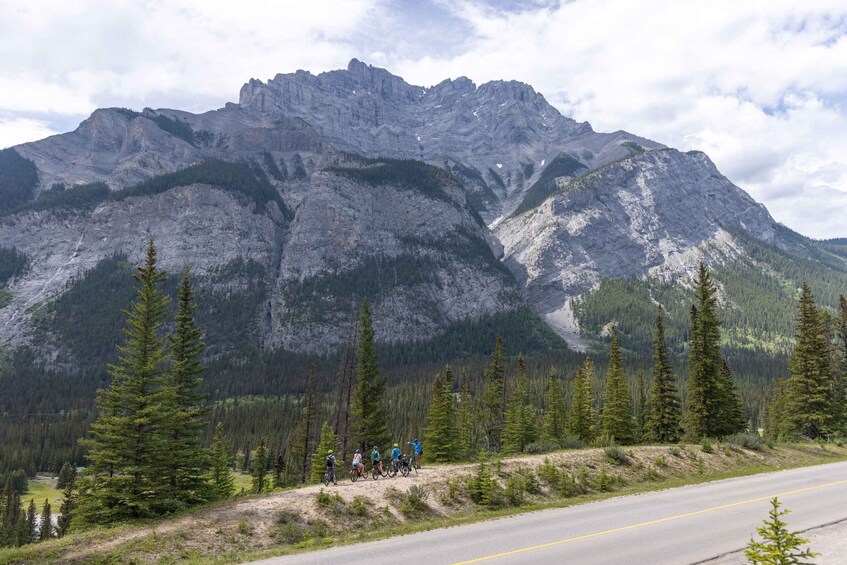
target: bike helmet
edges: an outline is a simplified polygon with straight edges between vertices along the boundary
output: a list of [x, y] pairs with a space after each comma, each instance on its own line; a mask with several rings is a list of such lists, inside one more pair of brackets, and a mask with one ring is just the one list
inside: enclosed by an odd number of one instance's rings
[[360, 449], [355, 449], [357, 450], [354, 452], [359, 453], [362, 451]]
[[378, 450], [378, 446], [374, 445], [373, 448], [374, 450]]
[[333, 454], [333, 450], [330, 450], [326, 453], [329, 455]]
[[396, 443], [394, 443], [393, 446], [393, 447], [397, 448], [395, 447], [399, 447], [400, 446]]

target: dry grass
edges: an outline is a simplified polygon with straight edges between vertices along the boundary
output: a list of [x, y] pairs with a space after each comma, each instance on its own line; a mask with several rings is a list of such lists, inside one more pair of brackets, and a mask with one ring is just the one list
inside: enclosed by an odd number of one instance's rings
[[[632, 493], [723, 477], [847, 459], [847, 449], [830, 446], [787, 446], [761, 451], [736, 450], [717, 443], [712, 453], [704, 453], [699, 446], [650, 446], [626, 448], [627, 464], [614, 464], [600, 448], [501, 459], [488, 463], [496, 487], [501, 494], [497, 507], [479, 507], [467, 496], [468, 481], [476, 472], [477, 464], [426, 466], [415, 476], [353, 482], [342, 480], [337, 487], [313, 486], [260, 496], [245, 497], [203, 508], [151, 525], [129, 526], [80, 534], [23, 549], [0, 551], [0, 563], [38, 562], [81, 563], [235, 562], [248, 556], [278, 554], [464, 522], [530, 509], [578, 503], [608, 496], [610, 492]], [[538, 477], [540, 467], [554, 466], [559, 476], [572, 477], [576, 484], [586, 483], [580, 494], [566, 494]], [[401, 510], [412, 485], [424, 487], [428, 493], [423, 512], [405, 513]]]

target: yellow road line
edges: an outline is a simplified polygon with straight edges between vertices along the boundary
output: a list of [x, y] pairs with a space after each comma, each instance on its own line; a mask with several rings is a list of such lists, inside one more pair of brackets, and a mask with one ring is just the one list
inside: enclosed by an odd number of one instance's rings
[[776, 494], [727, 504], [644, 522], [638, 523], [616, 528], [527, 547], [481, 557], [456, 563], [453, 565], [466, 565], [500, 558], [549, 547], [624, 531], [657, 524], [698, 515], [739, 506], [771, 499], [775, 497], [781, 497], [826, 488], [843, 484], [847, 484], [847, 480], [833, 482]]

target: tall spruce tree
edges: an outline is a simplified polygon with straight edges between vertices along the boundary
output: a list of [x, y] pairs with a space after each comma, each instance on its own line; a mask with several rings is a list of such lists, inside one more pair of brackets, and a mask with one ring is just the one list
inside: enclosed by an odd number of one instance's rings
[[593, 363], [590, 358], [586, 358], [584, 365], [577, 370], [574, 386], [573, 396], [567, 423], [567, 428], [569, 433], [578, 437], [585, 442], [592, 442], [595, 436], [595, 417], [592, 384], [594, 373]]
[[37, 509], [34, 499], [31, 499], [25, 514], [25, 525], [23, 531], [23, 533], [18, 541], [19, 545], [25, 545], [39, 541], [41, 528], [37, 528]]
[[537, 433], [534, 410], [529, 402], [528, 382], [525, 364], [523, 357], [519, 355], [516, 383], [508, 402], [502, 436], [502, 451], [507, 454], [521, 453], [529, 443], [535, 441]]
[[793, 431], [802, 437], [814, 439], [822, 437], [833, 431], [832, 409], [832, 393], [830, 367], [829, 346], [822, 316], [815, 304], [810, 287], [804, 282], [801, 289], [796, 320], [795, 345], [789, 360], [789, 378], [787, 382], [787, 407]]
[[163, 409], [163, 383], [166, 373], [167, 352], [162, 332], [167, 313], [168, 297], [160, 294], [159, 287], [166, 277], [157, 267], [157, 253], [152, 239], [148, 245], [145, 264], [138, 269], [136, 297], [128, 312], [124, 344], [118, 347], [119, 358], [117, 363], [108, 367], [111, 380], [109, 388], [99, 391], [97, 402], [100, 414], [91, 427], [91, 439], [87, 441], [89, 466], [85, 477], [80, 482], [80, 502], [78, 511], [81, 521], [91, 523], [108, 523], [124, 519], [154, 516], [171, 509], [165, 503], [169, 493], [167, 482], [162, 480], [162, 475], [168, 465], [169, 452], [164, 419], [167, 415]]
[[542, 417], [542, 421], [541, 440], [547, 442], [559, 442], [563, 437], [565, 425], [565, 415], [558, 374], [555, 368], [551, 367], [549, 371], [544, 398], [544, 411]]
[[311, 466], [310, 483], [316, 484], [322, 481], [326, 467], [325, 462], [330, 450], [335, 450], [338, 442], [328, 422], [324, 422], [321, 427], [321, 430], [317, 447], [311, 458]]
[[742, 401], [740, 397], [731, 371], [726, 361], [722, 359], [718, 378], [719, 410], [720, 410], [716, 424], [716, 437], [723, 437], [744, 431], [747, 425], [747, 421]]
[[310, 367], [304, 398], [301, 418], [291, 436], [289, 450], [293, 459], [298, 465], [300, 482], [306, 482], [310, 475], [311, 469], [310, 460], [317, 440], [318, 428], [317, 367], [313, 361]]
[[385, 379], [380, 377], [374, 341], [375, 336], [368, 302], [364, 301], [362, 305], [359, 333], [359, 349], [356, 386], [354, 390], [353, 407], [357, 443], [362, 450], [373, 445], [384, 446], [391, 439], [387, 429], [388, 416]]
[[235, 488], [234, 480], [229, 463], [229, 459], [228, 450], [223, 437], [223, 423], [217, 422], [211, 448], [211, 466], [209, 474], [209, 480], [212, 491], [213, 499], [220, 500], [226, 499], [230, 497], [234, 494]]
[[686, 407], [686, 425], [687, 433], [692, 440], [698, 440], [704, 437], [712, 437], [720, 435], [721, 397], [719, 390], [719, 375], [722, 358], [720, 348], [720, 323], [717, 313], [717, 292], [708, 270], [701, 262], [695, 286], [695, 295], [696, 305], [692, 305], [690, 335], [688, 391]]
[[646, 424], [648, 412], [648, 402], [645, 379], [645, 372], [643, 368], [639, 368], [636, 374], [636, 388], [637, 396], [634, 416], [636, 429], [634, 436], [636, 442], [643, 442], [646, 437]]
[[675, 376], [668, 355], [664, 334], [664, 310], [659, 306], [656, 321], [656, 328], [654, 338], [653, 367], [653, 379], [646, 425], [647, 436], [648, 440], [660, 443], [676, 443], [681, 437], [681, 410]]
[[56, 533], [59, 538], [69, 533], [76, 503], [76, 490], [77, 475], [76, 468], [72, 467], [70, 472], [67, 477], [63, 491], [63, 497], [58, 516], [57, 521]]
[[601, 416], [602, 433], [609, 439], [622, 444], [630, 444], [634, 441], [633, 433], [632, 402], [624, 375], [622, 362], [620, 356], [617, 334], [617, 326], [612, 326], [609, 365], [603, 410]]
[[495, 451], [500, 449], [505, 416], [505, 352], [501, 337], [497, 334], [490, 364], [484, 372], [484, 387], [482, 397], [482, 407], [481, 420], [486, 446], [489, 451]]
[[263, 438], [260, 442], [253, 459], [252, 478], [253, 493], [263, 493], [266, 487], [266, 481], [268, 469], [268, 455], [265, 441]]
[[457, 453], [460, 458], [465, 459], [472, 457], [478, 451], [477, 446], [475, 429], [476, 417], [476, 410], [471, 392], [467, 374], [463, 368], [460, 379], [459, 394], [459, 399], [457, 411]]
[[456, 442], [457, 434], [452, 404], [452, 371], [449, 365], [444, 369], [443, 379], [441, 375], [437, 376], [433, 384], [433, 392], [427, 420], [428, 424], [425, 438], [427, 446], [428, 457], [437, 462], [449, 462], [456, 459]]
[[185, 504], [191, 504], [210, 499], [212, 495], [205, 480], [210, 456], [202, 444], [202, 438], [206, 425], [204, 418], [206, 411], [201, 407], [205, 397], [198, 390], [202, 380], [199, 376], [205, 370], [201, 359], [205, 346], [201, 339], [203, 331], [195, 324], [194, 313], [196, 309], [190, 271], [186, 266], [178, 292], [178, 309], [176, 314], [174, 331], [170, 339], [171, 365], [164, 378], [164, 409], [166, 416], [163, 421], [163, 430], [168, 442], [168, 465], [166, 471], [172, 498]]
[[54, 537], [54, 528], [52, 518], [52, 510], [48, 499], [45, 499], [40, 518], [38, 536], [38, 541], [45, 541]]
[[352, 445], [356, 440], [351, 437], [350, 428], [356, 376], [356, 361], [357, 327], [354, 323], [350, 329], [348, 338], [339, 367], [336, 396], [336, 403], [333, 413], [333, 431], [338, 439], [340, 446], [340, 458], [346, 458], [348, 451], [348, 444]]
[[833, 397], [832, 401], [833, 411], [833, 428], [842, 435], [847, 434], [847, 300], [842, 294], [839, 298], [838, 311], [834, 321], [834, 365], [832, 373], [833, 377]]

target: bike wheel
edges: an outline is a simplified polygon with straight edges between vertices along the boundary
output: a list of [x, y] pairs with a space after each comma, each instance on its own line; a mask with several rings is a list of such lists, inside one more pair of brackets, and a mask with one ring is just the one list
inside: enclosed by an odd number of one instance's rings
[[329, 474], [326, 474], [324, 477], [324, 483], [327, 488], [331, 481]]
[[400, 471], [404, 478], [409, 476], [410, 469], [407, 465], [403, 465], [402, 467], [401, 465]]
[[373, 480], [377, 480], [379, 477], [379, 472], [377, 468], [375, 466], [372, 470], [372, 476]]
[[354, 470], [352, 472], [351, 470], [350, 477], [352, 482], [356, 482], [358, 473]]

